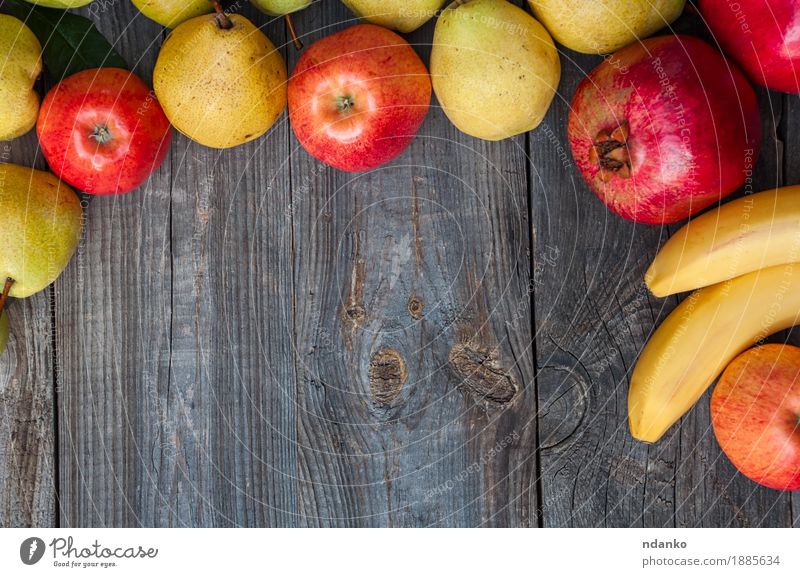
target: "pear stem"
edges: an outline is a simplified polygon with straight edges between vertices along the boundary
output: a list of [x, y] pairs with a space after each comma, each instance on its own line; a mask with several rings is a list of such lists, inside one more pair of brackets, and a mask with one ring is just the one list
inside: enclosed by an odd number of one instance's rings
[[295, 48], [299, 51], [303, 48], [303, 44], [299, 38], [297, 34], [293, 20], [290, 14], [286, 14], [284, 17]]
[[222, 29], [230, 29], [233, 27], [233, 23], [224, 11], [219, 1], [217, 0], [213, 0], [212, 3], [216, 13], [215, 19], [218, 26]]
[[12, 286], [15, 282], [15, 279], [8, 277], [5, 282], [5, 284], [1, 295], [0, 296], [0, 315], [2, 315], [3, 310], [10, 291]]

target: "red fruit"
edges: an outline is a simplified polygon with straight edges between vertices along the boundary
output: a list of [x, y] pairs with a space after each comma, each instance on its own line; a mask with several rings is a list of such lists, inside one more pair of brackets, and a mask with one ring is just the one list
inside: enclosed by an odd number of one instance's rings
[[760, 117], [755, 93], [742, 73], [703, 40], [687, 36], [665, 36], [645, 40], [622, 49], [599, 65], [581, 82], [573, 99], [568, 126], [569, 141], [579, 170], [597, 196], [615, 213], [639, 223], [661, 224], [679, 221], [719, 201], [742, 185], [757, 159], [761, 136]]
[[715, 434], [722, 449], [739, 471], [751, 479], [768, 487], [781, 490], [800, 490], [800, 348], [787, 345], [766, 345], [745, 352], [735, 359], [725, 370], [711, 397], [711, 415]]
[[79, 72], [63, 80], [48, 92], [42, 104], [37, 123], [37, 132], [43, 153], [53, 172], [66, 182], [87, 193], [99, 195], [125, 193], [137, 188], [158, 168], [166, 156], [172, 137], [170, 125], [154, 95], [141, 79], [127, 70], [115, 68], [102, 68]]
[[346, 171], [363, 171], [372, 169], [394, 159], [410, 144], [428, 112], [431, 96], [431, 83], [427, 69], [410, 45], [400, 36], [382, 27], [366, 24], [354, 26], [320, 40], [309, 47], [299, 60], [289, 80], [288, 101], [291, 124], [298, 139], [308, 152], [323, 162]]
[[726, 54], [735, 60], [754, 82], [774, 90], [800, 94], [800, 3], [796, 0], [718, 0], [699, 0], [699, 8], [710, 29]]

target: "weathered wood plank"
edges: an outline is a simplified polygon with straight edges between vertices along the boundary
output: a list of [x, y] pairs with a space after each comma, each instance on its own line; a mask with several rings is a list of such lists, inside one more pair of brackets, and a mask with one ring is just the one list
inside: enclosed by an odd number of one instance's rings
[[[788, 498], [768, 491], [735, 474], [718, 448], [710, 427], [707, 396], [656, 445], [646, 446], [631, 439], [627, 426], [627, 381], [638, 355], [652, 331], [679, 300], [673, 298], [661, 300], [650, 297], [643, 284], [643, 273], [659, 246], [676, 228], [639, 227], [611, 215], [586, 187], [570, 159], [566, 137], [567, 103], [561, 102], [550, 111], [543, 128], [532, 135], [532, 166], [534, 198], [535, 270], [544, 272], [535, 292], [538, 375], [541, 415], [543, 501], [546, 526], [670, 526], [787, 525]], [[755, 188], [766, 188], [776, 173], [775, 141], [769, 106], [781, 99], [763, 97], [766, 143], [755, 177]], [[566, 53], [562, 95], [570, 99], [582, 75], [598, 63], [600, 59]], [[696, 17], [687, 14], [676, 24], [677, 31], [704, 34]]]
[[600, 58], [563, 51], [560, 99], [555, 102], [541, 127], [532, 133], [530, 150], [533, 199], [535, 301], [540, 423], [544, 526], [615, 526], [670, 525], [674, 489], [670, 485], [677, 457], [672, 441], [650, 450], [629, 438], [626, 417], [627, 376], [654, 320], [661, 316], [660, 306], [648, 297], [642, 280], [647, 261], [664, 230], [636, 226], [611, 214], [585, 185], [572, 159], [566, 132], [569, 102], [581, 78], [600, 62]]
[[[294, 523], [294, 440], [291, 332], [292, 309], [291, 238], [283, 209], [288, 206], [287, 127], [284, 121], [259, 141], [228, 151], [212, 151], [177, 135], [167, 162], [143, 189], [117, 199], [97, 199], [92, 203], [85, 247], [71, 279], [64, 280], [59, 293], [59, 334], [65, 369], [62, 379], [62, 519], [65, 525], [183, 526], [286, 525]], [[127, 3], [100, 17], [100, 27], [109, 37], [120, 38], [120, 50], [149, 80], [162, 32]], [[275, 21], [265, 31], [280, 45], [283, 41], [283, 22]], [[246, 15], [262, 23], [267, 19], [249, 8]]]
[[[168, 428], [170, 413], [164, 399], [169, 368], [171, 295], [170, 228], [170, 160], [140, 189], [125, 196], [93, 198], [87, 209], [84, 236], [72, 265], [56, 287], [57, 346], [59, 367], [58, 384], [60, 491], [60, 516], [62, 526], [132, 526], [153, 524], [158, 517], [169, 513], [173, 504], [157, 482], [164, 474], [163, 452], [170, 441]], [[148, 83], [162, 33], [161, 27], [141, 16], [130, 3], [83, 9], [141, 77]]]
[[[783, 527], [791, 524], [791, 496], [760, 486], [738, 473], [719, 447], [711, 425], [710, 410], [710, 397], [713, 386], [681, 421], [681, 462], [676, 474], [678, 495], [676, 518], [678, 526], [703, 526], [708, 527], [749, 526]], [[760, 156], [753, 174], [753, 181], [736, 195], [755, 192], [778, 186], [782, 183], [782, 142], [776, 138], [776, 127], [782, 116], [782, 94], [769, 94], [766, 90], [758, 89], [764, 138]], [[785, 340], [786, 334], [774, 336], [773, 341]]]
[[[305, 526], [536, 525], [536, 421], [528, 283], [530, 276], [528, 218], [524, 138], [489, 144], [463, 136], [434, 107], [413, 146], [392, 164], [367, 174], [349, 175], [323, 166], [292, 142], [293, 219], [296, 250], [299, 502]], [[325, 10], [310, 10], [298, 16], [299, 28], [310, 34], [308, 42], [343, 28], [350, 16], [341, 6], [328, 4]], [[432, 30], [431, 23], [410, 38], [427, 61]]]
[[[53, 288], [49, 288], [25, 300], [10, 300], [6, 308], [10, 324], [10, 341], [5, 353], [0, 356], [0, 527], [50, 527], [56, 525], [54, 425], [54, 373], [52, 301]], [[0, 142], [0, 163], [14, 163], [45, 170], [44, 162], [37, 155], [36, 134], [32, 132], [11, 142]]]
[[[800, 96], [787, 94], [783, 96], [782, 107], [782, 113], [777, 131], [777, 136], [782, 146], [781, 152], [782, 168], [782, 185], [793, 185], [800, 184]], [[794, 492], [791, 497], [792, 501], [793, 527], [800, 527], [800, 492]], [[796, 328], [787, 337], [785, 341], [800, 347], [800, 329]]]
[[[719, 447], [711, 427], [709, 399], [713, 386], [682, 420], [680, 427], [680, 462], [676, 472], [676, 525], [681, 526], [703, 526], [707, 527], [752, 526], [781, 527], [791, 524], [791, 496], [761, 487], [738, 473]], [[759, 157], [752, 175], [752, 182], [746, 184], [731, 198], [771, 188], [783, 184], [783, 145], [776, 132], [782, 116], [783, 96], [757, 88], [762, 120], [763, 141]], [[683, 29], [701, 36], [713, 44], [714, 39], [695, 17], [684, 17], [681, 22]], [[774, 341], [785, 340], [786, 334], [773, 336]]]
[[[291, 236], [285, 214], [289, 203], [287, 129], [285, 117], [268, 134], [257, 141], [228, 151], [210, 151], [179, 136], [174, 146], [171, 235], [173, 270], [172, 354], [170, 368], [170, 403], [178, 410], [174, 422], [177, 453], [172, 480], [166, 484], [181, 509], [171, 524], [230, 526], [290, 525], [294, 523], [294, 380], [291, 345], [292, 309]], [[283, 22], [275, 21], [264, 31], [280, 46], [283, 42]], [[267, 19], [250, 9], [246, 14], [257, 23]]]

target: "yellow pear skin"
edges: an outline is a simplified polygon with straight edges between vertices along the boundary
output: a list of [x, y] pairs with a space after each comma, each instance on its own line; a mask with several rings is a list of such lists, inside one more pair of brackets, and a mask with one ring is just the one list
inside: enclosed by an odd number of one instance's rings
[[611, 53], [640, 39], [644, 39], [677, 19], [684, 9], [685, 0], [527, 0], [534, 15], [548, 30], [557, 42], [575, 51], [591, 54], [606, 54]]
[[153, 82], [156, 96], [170, 122], [181, 132], [191, 139], [205, 146], [220, 149], [234, 147], [259, 137], [271, 127], [287, 106], [287, 72], [285, 62], [270, 40], [247, 19], [239, 15], [229, 15], [232, 28], [226, 29], [220, 26], [214, 14], [193, 18], [181, 24], [170, 33], [162, 46], [154, 69]]
[[420, 27], [433, 17], [440, 8], [445, 4], [447, 0], [341, 0], [357, 16], [366, 20], [371, 23], [379, 25], [404, 33], [409, 33]]
[[558, 87], [561, 72], [559, 56], [552, 40], [545, 28], [524, 10], [504, 0], [469, 0], [461, 5], [451, 5], [444, 9], [436, 24], [431, 57], [431, 74], [434, 91], [447, 117], [462, 132], [481, 139], [496, 141], [529, 131], [539, 125], [550, 105]]
[[82, 225], [82, 209], [78, 198], [74, 191], [52, 174], [13, 164], [0, 164], [0, 287], [8, 277], [15, 280], [9, 293], [11, 297], [24, 298], [40, 291], [53, 282], [65, 268], [77, 247], [80, 238]]
[[213, 4], [208, 0], [132, 0], [133, 3], [144, 16], [168, 28], [173, 28], [187, 20], [213, 11]]
[[8, 342], [9, 333], [9, 329], [8, 318], [7, 313], [3, 312], [0, 315], [0, 354], [1, 356], [4, 352]]
[[24, 0], [27, 2], [46, 7], [62, 9], [76, 8], [84, 6], [92, 2], [94, 0]]
[[310, 5], [312, 0], [251, 0], [251, 3], [260, 10], [269, 15], [276, 16], [283, 16], [303, 9]]
[[0, 62], [0, 123], [0, 140], [10, 140], [26, 133], [35, 125], [38, 115], [40, 100], [33, 86], [42, 69], [41, 46], [35, 35], [22, 21], [7, 15], [0, 15], [0, 54], [3, 58]]

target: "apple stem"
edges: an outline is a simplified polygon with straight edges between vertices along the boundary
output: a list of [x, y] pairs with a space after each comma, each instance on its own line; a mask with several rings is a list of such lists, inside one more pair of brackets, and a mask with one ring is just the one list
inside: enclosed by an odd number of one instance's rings
[[298, 51], [303, 48], [303, 44], [299, 38], [297, 34], [295, 26], [292, 18], [290, 14], [286, 14], [284, 17], [287, 26], [292, 39], [293, 44]]
[[16, 280], [10, 277], [7, 277], [2, 293], [0, 296], [0, 315], [2, 315], [3, 310], [10, 291], [12, 287]]
[[228, 15], [224, 11], [219, 1], [217, 0], [213, 0], [212, 3], [216, 12], [216, 16], [215, 17], [217, 25], [222, 29], [230, 29], [234, 26]]

